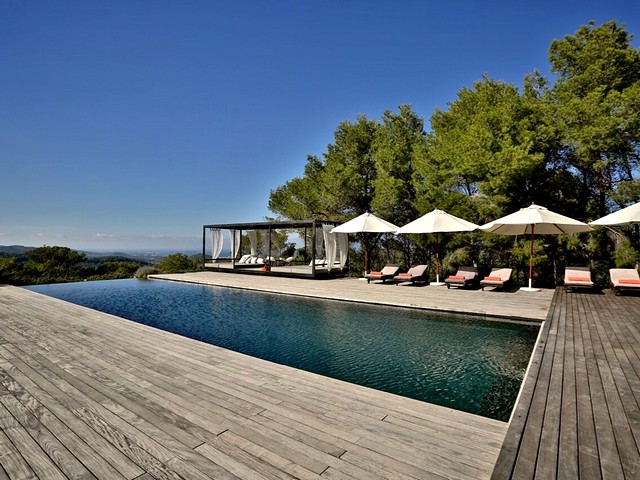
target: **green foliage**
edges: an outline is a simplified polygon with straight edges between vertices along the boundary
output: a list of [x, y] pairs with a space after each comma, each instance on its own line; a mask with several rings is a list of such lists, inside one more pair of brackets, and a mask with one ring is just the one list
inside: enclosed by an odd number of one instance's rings
[[52, 283], [68, 281], [77, 281], [82, 279], [80, 264], [86, 260], [86, 255], [82, 253], [72, 250], [66, 247], [52, 246], [42, 246], [44, 247], [35, 248], [26, 253], [27, 261], [23, 266], [23, 270], [25, 275], [25, 279], [31, 278], [36, 283]]
[[51, 246], [44, 246], [27, 250], [24, 254], [0, 257], [0, 283], [6, 283], [14, 285], [25, 285], [68, 282], [87, 280], [103, 280], [110, 279], [131, 278], [140, 265], [139, 262], [120, 257], [97, 257], [88, 259], [84, 253], [78, 252], [65, 247]]
[[149, 275], [156, 274], [160, 273], [158, 269], [153, 266], [146, 265], [146, 266], [139, 267], [134, 273], [134, 277], [138, 279], [146, 279]]
[[564, 146], [564, 162], [577, 173], [583, 187], [585, 215], [595, 218], [605, 215], [609, 200], [622, 196], [621, 200], [626, 202], [638, 199], [623, 196], [623, 191], [617, 192], [619, 186], [625, 189], [629, 183], [634, 184], [637, 180], [640, 138], [640, 50], [633, 48], [631, 44], [632, 36], [614, 21], [597, 26], [592, 23], [580, 28], [575, 34], [552, 42], [549, 57], [552, 69], [559, 77], [553, 88], [549, 99], [562, 134]]
[[[480, 225], [529, 205], [532, 201], [579, 220], [587, 221], [605, 215], [608, 209], [640, 200], [640, 51], [631, 45], [632, 36], [614, 20], [595, 27], [594, 23], [581, 27], [576, 33], [550, 43], [549, 59], [555, 78], [548, 80], [535, 71], [525, 77], [522, 88], [484, 76], [470, 88], [462, 88], [446, 110], [437, 109], [430, 119], [431, 131], [424, 134], [424, 121], [407, 105], [401, 105], [397, 112], [386, 111], [379, 122], [360, 115], [355, 123], [341, 122], [323, 158], [309, 157], [304, 175], [271, 192], [269, 207], [285, 219], [318, 218], [345, 221], [369, 210], [400, 226], [437, 207]], [[591, 265], [597, 283], [603, 284], [608, 268], [614, 264], [632, 264], [637, 258], [638, 230], [622, 229], [624, 236], [636, 232], [630, 243], [614, 242], [599, 228], [590, 235], [546, 236], [536, 239], [534, 254], [534, 275], [538, 284], [555, 286], [565, 265]], [[475, 263], [485, 270], [497, 265], [511, 266], [521, 283], [528, 277], [529, 239], [480, 234], [446, 235], [441, 236], [440, 255], [448, 269], [466, 262]], [[433, 263], [433, 235], [389, 238], [380, 235], [377, 249], [370, 251], [372, 266], [392, 261], [404, 264]], [[356, 247], [351, 260], [361, 261], [362, 251]]]
[[165, 257], [155, 264], [154, 267], [161, 273], [181, 273], [202, 270], [202, 263], [200, 259], [196, 258], [191, 258], [184, 254], [180, 253], [175, 253]]
[[640, 259], [640, 252], [633, 247], [628, 239], [623, 239], [616, 247], [614, 254], [615, 264], [616, 268], [636, 268]]

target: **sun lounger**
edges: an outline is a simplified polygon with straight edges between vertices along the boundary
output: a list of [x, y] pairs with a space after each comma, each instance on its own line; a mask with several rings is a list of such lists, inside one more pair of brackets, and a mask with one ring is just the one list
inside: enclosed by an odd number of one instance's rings
[[405, 273], [399, 273], [393, 277], [393, 281], [397, 284], [397, 283], [408, 282], [415, 283], [419, 282], [423, 283], [428, 283], [428, 278], [427, 280], [426, 274], [428, 266], [426, 265], [419, 265], [412, 267]]
[[565, 267], [564, 286], [565, 290], [580, 288], [586, 288], [591, 289], [595, 285], [591, 279], [591, 273], [589, 267]]
[[611, 287], [617, 296], [622, 290], [631, 290], [640, 291], [640, 277], [636, 269], [624, 269], [616, 268], [610, 270]]
[[477, 268], [472, 266], [463, 266], [459, 267], [457, 273], [446, 278], [445, 283], [448, 289], [452, 286], [463, 287], [463, 288], [477, 281]]
[[504, 288], [511, 280], [512, 268], [493, 268], [488, 276], [484, 277], [480, 282], [480, 287], [481, 285], [483, 292], [485, 287], [489, 287]]
[[399, 271], [399, 267], [396, 265], [387, 265], [380, 271], [372, 271], [365, 275], [365, 279], [366, 277], [369, 284], [371, 280], [382, 280], [383, 284], [388, 280], [393, 279], [397, 275]]

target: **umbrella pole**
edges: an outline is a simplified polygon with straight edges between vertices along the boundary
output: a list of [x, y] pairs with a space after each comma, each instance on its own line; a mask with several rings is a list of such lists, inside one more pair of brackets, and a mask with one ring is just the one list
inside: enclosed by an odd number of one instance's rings
[[368, 248], [369, 250], [368, 243], [368, 236], [366, 232], [363, 233], [364, 237], [364, 274], [366, 275], [368, 272]]
[[530, 257], [529, 272], [528, 287], [524, 287], [519, 290], [523, 291], [534, 292], [540, 291], [540, 289], [532, 287], [532, 269], [533, 255], [535, 232], [535, 224], [531, 224], [530, 248]]
[[532, 224], [530, 243], [530, 255], [529, 276], [529, 287], [531, 290], [532, 286], [532, 263], [534, 244], [534, 234], [535, 224]]
[[436, 269], [436, 282], [430, 285], [439, 286], [441, 286], [445, 284], [444, 282], [440, 282], [439, 277], [439, 246], [438, 239], [439, 241], [438, 232], [435, 232], [435, 247]]
[[438, 234], [436, 231], [435, 236], [435, 248], [436, 268], [436, 282], [439, 283], [439, 265], [438, 246]]

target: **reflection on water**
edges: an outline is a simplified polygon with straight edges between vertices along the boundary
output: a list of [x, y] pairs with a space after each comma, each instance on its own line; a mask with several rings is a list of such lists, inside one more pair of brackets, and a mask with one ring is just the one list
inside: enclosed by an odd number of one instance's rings
[[130, 279], [27, 287], [32, 290], [246, 354], [369, 387], [493, 418], [508, 420], [536, 338], [538, 327], [487, 321], [474, 317], [433, 313], [418, 310], [364, 305], [344, 302], [327, 301], [225, 288], [184, 284], [163, 281]]

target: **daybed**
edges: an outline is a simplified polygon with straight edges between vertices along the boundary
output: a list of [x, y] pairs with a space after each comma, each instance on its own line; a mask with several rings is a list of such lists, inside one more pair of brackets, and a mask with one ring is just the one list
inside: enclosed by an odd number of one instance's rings
[[371, 280], [381, 280], [384, 284], [388, 280], [392, 279], [398, 274], [399, 270], [399, 266], [395, 265], [387, 265], [380, 271], [371, 271], [364, 276], [369, 284]]
[[239, 260], [234, 263], [234, 268], [254, 267], [252, 268], [259, 267], [263, 267], [265, 262], [263, 257], [246, 254], [242, 256]]
[[611, 287], [617, 296], [622, 290], [631, 290], [640, 291], [640, 277], [637, 270], [632, 268], [628, 269], [615, 268], [610, 270]]
[[413, 267], [412, 267], [405, 273], [400, 273], [393, 277], [393, 280], [396, 284], [404, 282], [411, 282], [412, 284], [420, 282], [421, 283], [428, 283], [428, 280], [426, 274], [428, 266], [426, 265], [418, 265]]
[[489, 287], [504, 288], [511, 280], [512, 268], [493, 268], [488, 276], [485, 277], [480, 281], [480, 285], [483, 291], [485, 287]]
[[458, 268], [457, 273], [446, 278], [445, 282], [448, 289], [452, 286], [463, 287], [463, 288], [477, 281], [477, 268], [473, 266], [462, 266]]
[[564, 283], [564, 287], [567, 292], [570, 289], [582, 288], [593, 289], [594, 284], [591, 278], [591, 273], [589, 267], [565, 267]]

